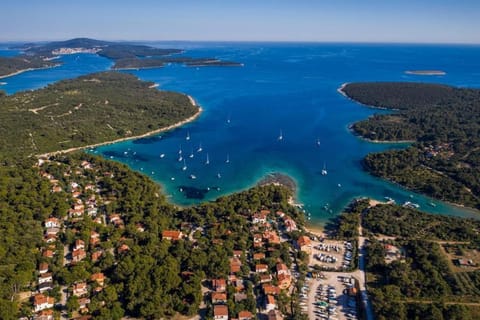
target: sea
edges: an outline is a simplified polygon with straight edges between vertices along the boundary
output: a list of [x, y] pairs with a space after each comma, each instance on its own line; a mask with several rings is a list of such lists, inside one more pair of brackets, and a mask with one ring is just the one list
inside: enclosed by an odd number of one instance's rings
[[[158, 89], [181, 92], [192, 96], [203, 109], [199, 118], [177, 129], [146, 138], [99, 147], [87, 151], [126, 164], [131, 168], [148, 176], [161, 185], [165, 194], [172, 203], [182, 206], [194, 205], [255, 186], [262, 179], [275, 173], [289, 175], [297, 185], [295, 201], [300, 204], [311, 224], [320, 226], [340, 213], [354, 198], [369, 197], [382, 201], [390, 198], [401, 204], [407, 201], [418, 204], [420, 210], [434, 213], [479, 218], [479, 212], [438, 201], [410, 191], [369, 174], [362, 169], [361, 161], [368, 153], [408, 147], [406, 143], [372, 143], [355, 136], [348, 127], [353, 123], [365, 119], [374, 114], [388, 112], [363, 106], [341, 95], [338, 90], [343, 83], [363, 81], [406, 81], [439, 83], [462, 87], [480, 88], [480, 46], [453, 45], [381, 44], [324, 43], [148, 42], [150, 46], [185, 49], [183, 55], [195, 57], [212, 57], [241, 63], [242, 67], [187, 67], [172, 63], [162, 68], [121, 71], [134, 74], [141, 79], [158, 84]], [[62, 55], [63, 65], [54, 68], [31, 71], [1, 79], [0, 89], [10, 94], [20, 91], [40, 88], [59, 80], [110, 69], [113, 64], [110, 60], [91, 54]], [[442, 70], [447, 74], [430, 76], [406, 74], [406, 70]], [[0, 56], [19, 54], [5, 44], [0, 46]]]

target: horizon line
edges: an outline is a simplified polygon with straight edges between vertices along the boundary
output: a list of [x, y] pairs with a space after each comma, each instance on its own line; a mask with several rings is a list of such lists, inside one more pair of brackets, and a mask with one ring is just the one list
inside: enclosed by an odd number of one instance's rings
[[0, 39], [0, 43], [23, 43], [30, 42], [37, 43], [65, 41], [75, 39], [89, 39], [102, 41], [121, 42], [154, 42], [203, 43], [285, 43], [298, 44], [302, 43], [317, 44], [369, 44], [376, 45], [374, 44], [393, 45], [457, 45], [476, 46], [480, 45], [480, 42], [438, 42], [434, 41], [430, 42], [412, 41], [367, 41], [345, 40], [223, 40], [196, 40], [174, 39], [152, 40], [138, 39], [134, 40], [122, 39], [101, 39], [90, 37], [84, 37], [80, 36], [78, 37], [74, 37], [61, 39], [59, 38], [48, 40], [18, 40], [10, 39], [8, 40]]

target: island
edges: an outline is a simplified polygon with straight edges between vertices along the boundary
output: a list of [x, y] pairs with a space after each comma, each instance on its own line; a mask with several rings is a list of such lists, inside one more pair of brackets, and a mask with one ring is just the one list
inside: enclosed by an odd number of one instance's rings
[[61, 61], [57, 59], [63, 55], [87, 53], [92, 54], [96, 54], [111, 60], [114, 62], [113, 69], [132, 69], [155, 68], [162, 67], [170, 63], [177, 63], [192, 67], [215, 66], [242, 66], [241, 62], [225, 61], [216, 58], [208, 57], [198, 57], [194, 58], [185, 56], [178, 56], [184, 51], [179, 49], [157, 48], [145, 45], [134, 44], [121, 42], [111, 42], [86, 38], [76, 38], [71, 40], [51, 42], [44, 44], [29, 43], [14, 48], [23, 52], [20, 56], [14, 57], [0, 57], [0, 78], [14, 75], [26, 71], [61, 65]]
[[141, 81], [132, 75], [118, 72], [104, 72], [91, 74], [74, 79], [61, 81], [38, 90], [22, 92], [7, 96], [0, 96], [0, 158], [19, 158], [62, 150], [80, 148], [135, 138], [169, 129], [195, 119], [202, 109], [192, 103], [192, 99], [186, 95], [172, 92], [158, 90], [153, 83]]
[[405, 71], [405, 74], [415, 75], [434, 76], [446, 75], [446, 72], [441, 70], [409, 70]]
[[407, 188], [441, 200], [473, 208], [480, 209], [480, 89], [457, 88], [444, 85], [420, 83], [390, 82], [378, 82], [376, 83], [347, 83], [341, 90], [346, 96], [362, 104], [372, 107], [393, 110], [388, 114], [376, 114], [368, 119], [352, 124], [352, 130], [361, 137], [374, 141], [388, 142], [403, 141], [413, 141], [409, 148], [376, 153], [367, 155], [363, 162], [365, 168], [371, 173], [399, 184]]

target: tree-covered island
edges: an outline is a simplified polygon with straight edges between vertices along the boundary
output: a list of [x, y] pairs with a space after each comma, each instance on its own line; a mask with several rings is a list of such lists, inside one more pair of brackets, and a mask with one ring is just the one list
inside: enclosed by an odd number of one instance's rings
[[97, 54], [114, 62], [113, 69], [132, 69], [153, 68], [162, 67], [166, 64], [171, 63], [177, 63], [192, 67], [213, 66], [241, 66], [241, 63], [226, 61], [210, 57], [198, 57], [194, 58], [186, 56], [177, 56], [184, 52], [179, 49], [171, 49], [157, 48], [145, 45], [134, 44], [121, 42], [111, 42], [85, 38], [77, 38], [64, 41], [51, 42], [44, 44], [30, 43], [14, 48], [23, 51], [21, 55], [14, 57], [0, 57], [0, 77], [4, 77], [25, 71], [56, 66], [62, 64], [61, 60], [55, 59], [66, 54], [88, 53]]
[[457, 88], [444, 85], [417, 83], [352, 83], [344, 86], [342, 90], [348, 97], [365, 105], [393, 110], [390, 114], [375, 115], [366, 120], [351, 125], [354, 132], [363, 137], [375, 141], [413, 141], [412, 145], [406, 149], [370, 154], [364, 159], [365, 168], [373, 174], [398, 183], [412, 190], [423, 193], [438, 199], [480, 209], [480, 90], [476, 89]]

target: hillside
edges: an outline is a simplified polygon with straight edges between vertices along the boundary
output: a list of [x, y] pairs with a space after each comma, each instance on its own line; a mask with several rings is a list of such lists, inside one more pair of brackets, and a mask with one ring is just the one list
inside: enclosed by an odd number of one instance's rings
[[21, 92], [13, 95], [0, 97], [0, 157], [21, 157], [88, 145], [135, 136], [172, 125], [195, 115], [198, 111], [198, 107], [192, 105], [187, 96], [182, 94], [158, 90], [152, 87], [152, 83], [140, 81], [132, 75], [113, 72], [106, 72], [84, 76], [71, 80], [65, 80], [34, 91]]
[[439, 199], [480, 209], [480, 90], [457, 88], [442, 85], [415, 83], [353, 83], [345, 86], [342, 91], [352, 99], [366, 105], [394, 110], [391, 114], [375, 115], [368, 119], [354, 124], [352, 128], [357, 134], [368, 139], [378, 141], [399, 141], [410, 140], [415, 142], [408, 149], [369, 154], [364, 161], [365, 167], [373, 174], [391, 180], [411, 189]]

